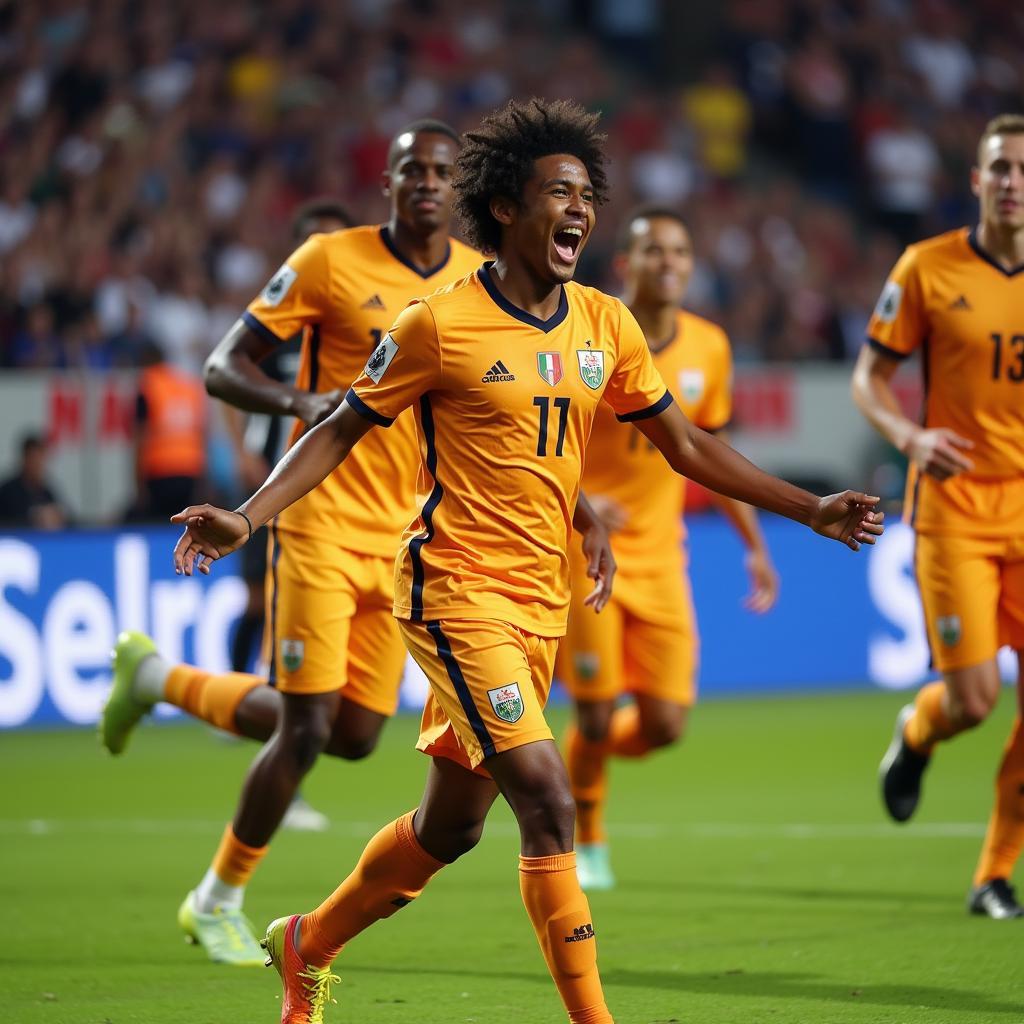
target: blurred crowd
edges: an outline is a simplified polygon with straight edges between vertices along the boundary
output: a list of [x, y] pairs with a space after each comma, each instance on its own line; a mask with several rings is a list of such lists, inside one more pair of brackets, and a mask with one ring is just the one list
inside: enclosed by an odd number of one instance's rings
[[968, 174], [981, 125], [996, 112], [1021, 109], [1024, 92], [1024, 8], [998, 0], [728, 0], [701, 15], [701, 60], [664, 29], [687, 25], [679, 4], [670, 18], [658, 0], [218, 0], [38, 0], [0, 3], [0, 366], [110, 369], [134, 366], [154, 341], [174, 366], [193, 371], [289, 250], [288, 222], [295, 205], [313, 195], [337, 196], [364, 223], [385, 216], [378, 180], [391, 134], [410, 120], [431, 114], [463, 130], [511, 95], [569, 96], [605, 112], [612, 159], [613, 200], [586, 255], [582, 279], [615, 290], [609, 269], [616, 219], [636, 201], [657, 201], [681, 208], [691, 221], [700, 260], [687, 304], [725, 325], [741, 360], [847, 359], [859, 346], [877, 291], [903, 243], [971, 220]]

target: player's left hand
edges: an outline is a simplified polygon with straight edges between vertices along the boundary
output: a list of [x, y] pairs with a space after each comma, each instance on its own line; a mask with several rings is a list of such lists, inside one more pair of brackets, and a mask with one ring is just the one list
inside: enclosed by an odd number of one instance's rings
[[760, 549], [748, 551], [744, 559], [751, 586], [750, 592], [743, 600], [744, 607], [756, 614], [762, 614], [770, 610], [777, 602], [779, 590], [779, 577], [766, 550]]
[[173, 557], [176, 573], [191, 576], [194, 569], [208, 576], [213, 561], [241, 547], [249, 539], [250, 529], [246, 518], [238, 512], [205, 505], [190, 506], [171, 517], [171, 522], [184, 523], [184, 531], [174, 548]]
[[817, 509], [808, 524], [815, 532], [844, 544], [854, 551], [859, 550], [861, 544], [873, 544], [884, 531], [884, 513], [875, 510], [881, 498], [847, 490], [843, 492], [820, 498]]
[[584, 601], [584, 605], [592, 607], [597, 614], [604, 608], [610, 598], [612, 591], [612, 581], [616, 571], [616, 564], [611, 548], [608, 531], [603, 525], [598, 524], [590, 527], [583, 535], [583, 551], [588, 563], [587, 574], [590, 578], [595, 580], [595, 587]]

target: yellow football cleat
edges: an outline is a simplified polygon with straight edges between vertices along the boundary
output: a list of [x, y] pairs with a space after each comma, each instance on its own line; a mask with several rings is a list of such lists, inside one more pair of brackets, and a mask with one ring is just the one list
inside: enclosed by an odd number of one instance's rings
[[201, 913], [195, 906], [195, 890], [189, 892], [178, 911], [178, 922], [188, 941], [203, 947], [213, 962], [241, 966], [261, 966], [265, 963], [263, 954], [250, 923], [240, 909], [217, 908], [213, 913]]

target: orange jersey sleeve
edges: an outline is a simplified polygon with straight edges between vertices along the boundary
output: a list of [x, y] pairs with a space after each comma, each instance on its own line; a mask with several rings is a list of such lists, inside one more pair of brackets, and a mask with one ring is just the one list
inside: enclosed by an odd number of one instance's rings
[[906, 250], [892, 271], [881, 293], [868, 325], [868, 336], [871, 343], [887, 354], [898, 357], [907, 357], [922, 344], [927, 332], [927, 323], [924, 298], [919, 271], [918, 250], [912, 246]]
[[615, 412], [621, 422], [630, 422], [656, 415], [672, 404], [672, 396], [655, 366], [646, 340], [633, 315], [623, 303], [617, 302], [619, 315], [614, 366], [608, 380], [603, 397]]
[[360, 414], [381, 426], [389, 427], [401, 412], [413, 404], [425, 393], [440, 385], [441, 379], [441, 361], [436, 325], [429, 304], [425, 302], [414, 302], [399, 315], [395, 323], [370, 355], [362, 372], [347, 394], [346, 399]]
[[300, 332], [305, 326], [321, 322], [330, 303], [331, 284], [329, 264], [324, 242], [328, 236], [320, 234], [312, 236], [290, 255], [256, 299], [251, 302], [242, 318], [252, 330], [271, 341], [287, 341]]

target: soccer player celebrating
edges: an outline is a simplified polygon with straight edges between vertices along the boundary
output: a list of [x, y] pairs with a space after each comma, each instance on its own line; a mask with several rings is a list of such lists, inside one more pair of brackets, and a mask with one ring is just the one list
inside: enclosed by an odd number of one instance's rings
[[[997, 648], [1006, 643], [1017, 649], [1020, 673], [1024, 631], [1024, 323], [1024, 115], [1003, 115], [989, 122], [980, 140], [970, 185], [979, 202], [979, 223], [907, 247], [886, 284], [869, 325], [869, 344], [863, 348], [853, 374], [853, 397], [866, 418], [911, 461], [906, 507], [916, 533], [915, 563], [933, 661], [943, 679], [927, 684], [898, 716], [894, 738], [880, 765], [883, 802], [894, 821], [906, 821], [914, 813], [920, 797], [922, 777], [935, 745], [979, 724], [989, 715], [1000, 693]], [[1024, 842], [1024, 739], [1019, 711], [997, 776], [995, 806], [968, 902], [970, 912], [999, 919], [1024, 916], [1008, 880]], [[920, 347], [927, 397], [923, 426], [903, 416], [890, 383], [902, 359]]]
[[[388, 434], [380, 432], [271, 524], [269, 623], [271, 630], [270, 687], [258, 676], [234, 673], [217, 675], [192, 666], [166, 664], [147, 637], [124, 633], [116, 646], [114, 688], [101, 720], [101, 738], [111, 753], [121, 753], [137, 721], [158, 701], [167, 701], [218, 727], [267, 742], [248, 772], [233, 821], [227, 825], [209, 870], [180, 907], [179, 924], [217, 962], [258, 965], [264, 958], [242, 910], [245, 889], [306, 774], [322, 752], [357, 760], [374, 750], [382, 725], [395, 712], [406, 653], [392, 613], [395, 551], [414, 507], [419, 456], [412, 415], [407, 413]], [[210, 393], [246, 411], [297, 416], [292, 443], [332, 412], [395, 316], [414, 297], [459, 279], [482, 262], [479, 255], [449, 236], [457, 133], [438, 121], [419, 121], [400, 132], [392, 142], [382, 186], [392, 205], [388, 224], [313, 235], [292, 254], [211, 355], [206, 372]], [[259, 367], [261, 359], [307, 327], [296, 386], [273, 380]]]
[[186, 526], [173, 554], [178, 572], [209, 571], [210, 562], [244, 544], [250, 532], [316, 486], [374, 426], [388, 427], [407, 406], [415, 409], [422, 443], [420, 510], [405, 533], [397, 561], [395, 610], [404, 640], [431, 682], [418, 747], [432, 757], [420, 806], [378, 831], [348, 878], [315, 911], [273, 921], [263, 941], [284, 985], [282, 1022], [320, 1021], [334, 978], [329, 965], [347, 942], [375, 921], [392, 915], [420, 894], [433, 875], [477, 844], [489, 809], [500, 792], [516, 815], [522, 837], [519, 873], [522, 898], [571, 1023], [610, 1023], [598, 973], [592, 916], [576, 875], [573, 847], [574, 804], [563, 763], [543, 714], [558, 637], [564, 632], [569, 595], [567, 548], [572, 522], [584, 533], [595, 605], [606, 600], [612, 568], [604, 528], [577, 499], [587, 437], [600, 400], [607, 401], [623, 421], [636, 423], [676, 469], [710, 488], [785, 514], [856, 550], [883, 532], [875, 498], [849, 491], [821, 499], [763, 473], [687, 420], [664, 387], [639, 326], [620, 301], [571, 281], [607, 186], [597, 117], [568, 102], [512, 102], [467, 135], [456, 166], [456, 204], [470, 242], [497, 257], [464, 280], [408, 307], [383, 339], [337, 410], [292, 449], [260, 490], [236, 511], [193, 505], [173, 518]]
[[[587, 566], [579, 544], [570, 544], [571, 602], [566, 636], [560, 647], [557, 670], [575, 701], [576, 720], [567, 735], [566, 760], [576, 806], [577, 871], [584, 890], [610, 889], [614, 884], [603, 823], [608, 757], [638, 757], [676, 742], [683, 734], [695, 695], [697, 637], [685, 561], [682, 515], [685, 482], [633, 425], [620, 423], [607, 404], [600, 405], [594, 418], [582, 488], [612, 534], [617, 567], [614, 594], [600, 619], [583, 612]], [[657, 368], [678, 405], [695, 425], [721, 435], [731, 416], [732, 359], [728, 338], [718, 326], [679, 308], [693, 269], [692, 239], [678, 212], [651, 206], [634, 211], [626, 221], [616, 265], [625, 283], [624, 301], [642, 329]], [[736, 528], [745, 547], [752, 589], [746, 605], [756, 612], [766, 612], [775, 602], [779, 583], [752, 507], [733, 499], [712, 495]], [[635, 696], [633, 704], [616, 709], [616, 700], [627, 689]]]

